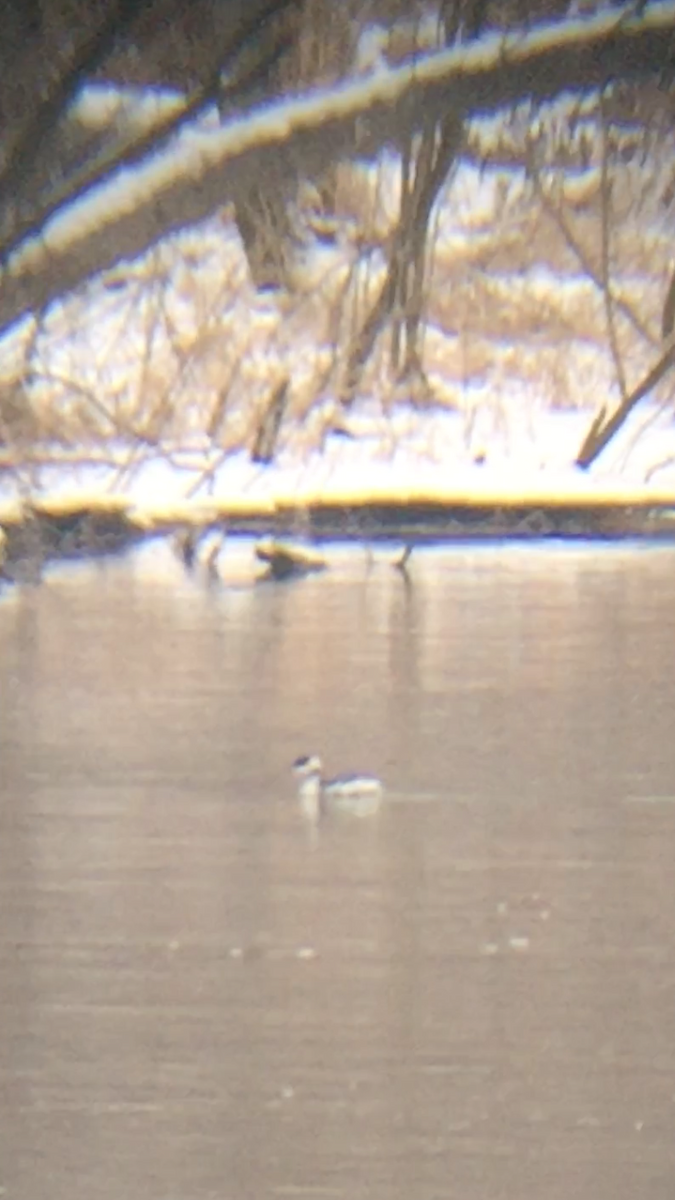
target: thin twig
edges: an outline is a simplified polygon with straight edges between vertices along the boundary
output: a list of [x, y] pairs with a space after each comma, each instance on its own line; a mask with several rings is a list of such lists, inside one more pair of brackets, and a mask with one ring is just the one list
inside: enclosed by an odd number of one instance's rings
[[601, 211], [601, 280], [606, 319], [608, 339], [621, 399], [625, 401], [627, 394], [627, 386], [624, 368], [617, 337], [614, 302], [610, 279], [612, 200], [612, 182], [609, 172], [609, 158], [610, 142], [605, 107], [601, 100], [600, 112], [602, 150], [601, 154], [601, 184], [600, 189]]
[[[577, 259], [584, 272], [599, 291], [603, 292], [603, 282], [601, 274], [597, 270], [574, 234], [560, 207], [554, 204], [542, 184], [538, 172], [533, 172], [533, 181], [535, 190], [546, 211], [558, 227], [571, 251]], [[616, 310], [623, 314], [634, 328], [652, 347], [657, 348], [659, 343], [628, 302], [610, 286], [610, 291], [612, 303]]]

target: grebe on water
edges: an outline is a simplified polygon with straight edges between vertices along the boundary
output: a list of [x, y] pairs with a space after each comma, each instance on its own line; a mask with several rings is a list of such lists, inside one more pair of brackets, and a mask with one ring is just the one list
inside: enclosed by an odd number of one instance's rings
[[303, 807], [307, 815], [316, 819], [328, 808], [359, 815], [372, 815], [379, 807], [384, 789], [381, 781], [373, 776], [353, 774], [340, 775], [329, 779], [323, 779], [321, 759], [316, 755], [298, 757], [293, 764], [293, 771], [299, 779], [299, 793]]

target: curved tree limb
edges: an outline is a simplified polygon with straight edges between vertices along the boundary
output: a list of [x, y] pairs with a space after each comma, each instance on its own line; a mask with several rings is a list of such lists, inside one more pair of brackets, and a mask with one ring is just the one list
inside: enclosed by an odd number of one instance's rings
[[162, 237], [204, 220], [264, 173], [266, 152], [282, 145], [310, 175], [341, 157], [359, 155], [360, 119], [367, 113], [369, 144], [387, 144], [450, 109], [462, 115], [491, 112], [525, 99], [546, 101], [565, 91], [591, 91], [615, 79], [632, 80], [656, 76], [675, 66], [675, 3], [654, 3], [640, 20], [606, 12], [594, 18], [549, 23], [530, 34], [491, 35], [476, 44], [431, 54], [409, 65], [377, 73], [355, 82], [258, 109], [248, 117], [232, 120], [223, 129], [186, 129], [164, 149], [132, 167], [122, 158], [109, 182], [90, 187], [81, 196], [52, 212], [38, 235], [19, 244], [0, 275], [0, 333], [23, 316], [56, 300], [102, 271], [142, 253]]

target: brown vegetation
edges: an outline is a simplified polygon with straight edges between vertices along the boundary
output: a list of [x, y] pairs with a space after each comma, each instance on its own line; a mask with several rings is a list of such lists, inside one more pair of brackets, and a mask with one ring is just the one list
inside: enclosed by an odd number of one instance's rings
[[[659, 337], [659, 302], [669, 289], [668, 234], [659, 230], [659, 208], [669, 189], [660, 166], [672, 137], [672, 101], [651, 82], [669, 60], [674, 21], [588, 4], [601, 18], [585, 41], [528, 42], [528, 32], [567, 10], [566, 4], [533, 0], [509, 5], [446, 0], [435, 23], [425, 2], [410, 6], [354, 0], [337, 8], [326, 0], [257, 0], [244, 4], [200, 0], [188, 9], [172, 0], [104, 1], [84, 7], [75, 0], [52, 0], [43, 6], [9, 6], [1, 72], [0, 229], [7, 268], [0, 281], [0, 324], [44, 303], [184, 221], [170, 207], [182, 195], [193, 215], [215, 210], [230, 194], [233, 206], [219, 209], [223, 229], [233, 218], [245, 253], [228, 248], [206, 269], [202, 250], [157, 247], [131, 277], [110, 277], [110, 306], [133, 343], [124, 386], [83, 370], [76, 354], [67, 368], [40, 358], [54, 330], [36, 323], [25, 346], [24, 363], [0, 379], [0, 435], [5, 464], [29, 461], [37, 440], [71, 443], [129, 442], [141, 450], [205, 434], [223, 454], [246, 443], [261, 464], [273, 460], [289, 426], [331, 395], [348, 407], [358, 392], [376, 392], [386, 405], [405, 393], [417, 402], [462, 405], [462, 391], [477, 376], [495, 378], [496, 405], [505, 376], [545, 386], [555, 404], [586, 403], [569, 371], [570, 347], [609, 346], [613, 368], [598, 385], [603, 405], [615, 385], [624, 405], [640, 372], [649, 371]], [[361, 31], [367, 21], [380, 22], [379, 54], [399, 70], [391, 91], [354, 87], [353, 102], [296, 120], [224, 158], [195, 183], [182, 182], [146, 204], [153, 236], [141, 230], [143, 203], [121, 224], [77, 247], [25, 246], [47, 219], [127, 160], [140, 161], [174, 129], [217, 100], [225, 123], [262, 97], [279, 97], [369, 71], [359, 59]], [[112, 127], [94, 136], [73, 118], [70, 105], [85, 79], [177, 86], [186, 100], [148, 133]], [[492, 215], [454, 222], [458, 234], [449, 241], [437, 227], [454, 202], [448, 182], [458, 164], [478, 163], [491, 179], [503, 170]], [[436, 69], [428, 51], [471, 42], [493, 28], [522, 30], [504, 51]], [[568, 87], [594, 97], [550, 115], [516, 109], [488, 135], [471, 117], [521, 100], [540, 101]], [[399, 154], [399, 188], [378, 187], [372, 162], [383, 145]], [[339, 252], [324, 279], [302, 280], [317, 236]], [[263, 330], [253, 286], [283, 288], [276, 316]], [[341, 418], [328, 412], [304, 436], [316, 442]], [[21, 79], [35, 77], [35, 104], [21, 107]], [[605, 97], [593, 91], [618, 75], [628, 81]], [[301, 362], [287, 368], [299, 335], [306, 341]], [[537, 272], [543, 265], [560, 279], [543, 287]]]

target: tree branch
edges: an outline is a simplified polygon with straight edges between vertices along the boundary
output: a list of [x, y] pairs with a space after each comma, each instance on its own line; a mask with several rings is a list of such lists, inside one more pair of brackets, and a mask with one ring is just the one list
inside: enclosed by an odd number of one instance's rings
[[583, 469], [589, 469], [625, 422], [637, 403], [653, 389], [675, 363], [675, 346], [671, 346], [664, 353], [652, 369], [635, 389], [620, 402], [612, 416], [605, 421], [605, 410], [596, 416], [576, 458], [576, 465]]
[[66, 294], [103, 270], [140, 255], [163, 236], [199, 223], [265, 173], [265, 154], [277, 146], [296, 157], [300, 170], [312, 175], [340, 157], [359, 156], [360, 118], [367, 114], [369, 144], [384, 145], [450, 109], [466, 115], [491, 112], [525, 99], [544, 102], [565, 91], [591, 91], [616, 79], [635, 80], [661, 74], [675, 62], [675, 2], [652, 4], [640, 20], [606, 12], [598, 17], [546, 24], [530, 35], [492, 35], [467, 47], [434, 53], [396, 69], [378, 72], [368, 78], [261, 109], [220, 129], [191, 128], [180, 133], [170, 145], [132, 169], [122, 162], [114, 178], [52, 213], [39, 234], [19, 245], [0, 275], [0, 334], [18, 319]]

